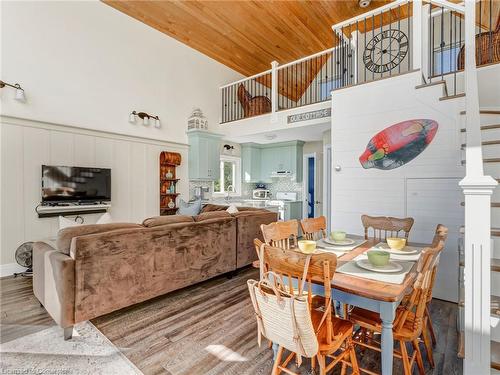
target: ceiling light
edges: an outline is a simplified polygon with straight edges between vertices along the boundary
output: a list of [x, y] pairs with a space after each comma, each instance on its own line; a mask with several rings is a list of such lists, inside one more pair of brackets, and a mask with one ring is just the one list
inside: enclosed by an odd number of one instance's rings
[[129, 118], [129, 122], [132, 123], [136, 123], [136, 112], [134, 111], [130, 113]]
[[358, 3], [361, 8], [365, 8], [369, 6], [371, 2], [371, 0], [359, 0], [359, 3]]

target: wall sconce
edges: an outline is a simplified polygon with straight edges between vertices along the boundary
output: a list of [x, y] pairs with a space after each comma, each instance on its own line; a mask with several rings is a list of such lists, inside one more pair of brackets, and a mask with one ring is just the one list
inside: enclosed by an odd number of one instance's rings
[[23, 101], [23, 103], [26, 99], [25, 95], [24, 90], [18, 83], [14, 84], [10, 84], [0, 80], [0, 88], [2, 88], [6, 86], [11, 87], [16, 89], [16, 92], [15, 99], [19, 101]]
[[149, 125], [149, 121], [150, 119], [154, 119], [154, 126], [157, 128], [161, 128], [161, 123], [159, 117], [160, 116], [151, 115], [144, 112], [136, 112], [135, 110], [130, 113], [129, 118], [129, 122], [135, 124], [136, 122], [136, 118], [138, 117], [142, 119], [143, 120], [143, 124], [144, 126], [148, 126]]

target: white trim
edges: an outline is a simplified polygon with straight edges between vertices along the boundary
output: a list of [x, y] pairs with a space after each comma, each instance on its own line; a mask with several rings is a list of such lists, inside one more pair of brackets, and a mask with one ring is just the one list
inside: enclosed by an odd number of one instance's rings
[[454, 11], [464, 14], [465, 12], [465, 6], [452, 3], [450, 1], [442, 0], [431, 0], [431, 3], [442, 6], [442, 7], [447, 8]]
[[[220, 155], [220, 161], [221, 165], [219, 178], [222, 179], [223, 177], [223, 173], [222, 162], [227, 161], [235, 163], [235, 172], [233, 170], [235, 183], [233, 187], [235, 191], [234, 192], [230, 192], [228, 196], [240, 196], [242, 192], [241, 163], [241, 157], [228, 155]], [[228, 195], [226, 191], [221, 192], [217, 192], [213, 191], [212, 196], [217, 197], [224, 197]]]
[[337, 47], [334, 47], [327, 49], [308, 56], [306, 56], [297, 60], [292, 61], [288, 63], [281, 65], [278, 68], [278, 70], [304, 61], [320, 56], [324, 54], [330, 53], [334, 51]]
[[379, 14], [396, 7], [403, 3], [407, 4], [407, 0], [397, 0], [395, 1], [367, 12], [336, 24], [332, 25], [332, 28], [334, 31], [338, 29], [353, 23], [364, 18]]
[[[331, 201], [328, 200], [328, 194], [329, 184], [331, 190], [332, 183], [331, 178], [333, 174], [331, 172], [332, 160], [331, 156], [332, 146], [331, 144], [325, 144], [323, 147], [323, 205], [322, 203], [323, 211], [323, 216], [325, 216], [327, 220], [327, 230], [330, 231], [331, 229], [331, 215], [328, 214], [331, 213]], [[328, 150], [330, 150], [330, 167], [328, 170]], [[330, 178], [327, 177], [330, 176]]]
[[229, 83], [219, 87], [219, 89], [222, 89], [240, 83], [245, 82], [245, 81], [257, 78], [261, 76], [272, 72], [272, 69], [270, 69], [263, 72], [258, 73], [254, 75], [240, 79], [240, 80]]
[[26, 268], [21, 266], [16, 263], [10, 263], [6, 264], [1, 264], [0, 267], [0, 277], [4, 277], [11, 276], [15, 273], [18, 273], [26, 271]]
[[74, 134], [86, 135], [117, 140], [140, 142], [153, 145], [163, 146], [167, 145], [171, 148], [185, 150], [189, 149], [189, 145], [185, 143], [159, 140], [158, 138], [151, 138], [140, 136], [130, 135], [106, 131], [90, 129], [77, 126], [60, 124], [49, 122], [5, 115], [0, 115], [0, 122], [4, 124], [19, 126], [30, 127], [39, 129], [52, 130]]

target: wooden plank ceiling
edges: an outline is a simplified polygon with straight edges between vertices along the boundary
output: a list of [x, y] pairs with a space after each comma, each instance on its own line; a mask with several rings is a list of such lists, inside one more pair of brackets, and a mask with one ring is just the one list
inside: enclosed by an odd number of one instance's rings
[[390, 0], [373, 0], [368, 8], [360, 8], [357, 0], [330, 1], [326, 0], [313, 1], [139, 1], [104, 0], [105, 3], [149, 25], [233, 69], [248, 76], [270, 69], [273, 59], [283, 64], [332, 47], [334, 42], [332, 25], [388, 3]]

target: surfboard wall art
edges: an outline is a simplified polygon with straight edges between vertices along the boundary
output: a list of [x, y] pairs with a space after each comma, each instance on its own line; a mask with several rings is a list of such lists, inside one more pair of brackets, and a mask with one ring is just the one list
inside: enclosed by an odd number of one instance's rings
[[359, 158], [360, 162], [364, 169], [375, 168], [385, 170], [389, 170], [397, 168], [409, 162], [419, 155], [432, 141], [438, 129], [438, 122], [428, 119], [415, 119], [398, 123], [383, 130], [372, 137], [363, 153]]

